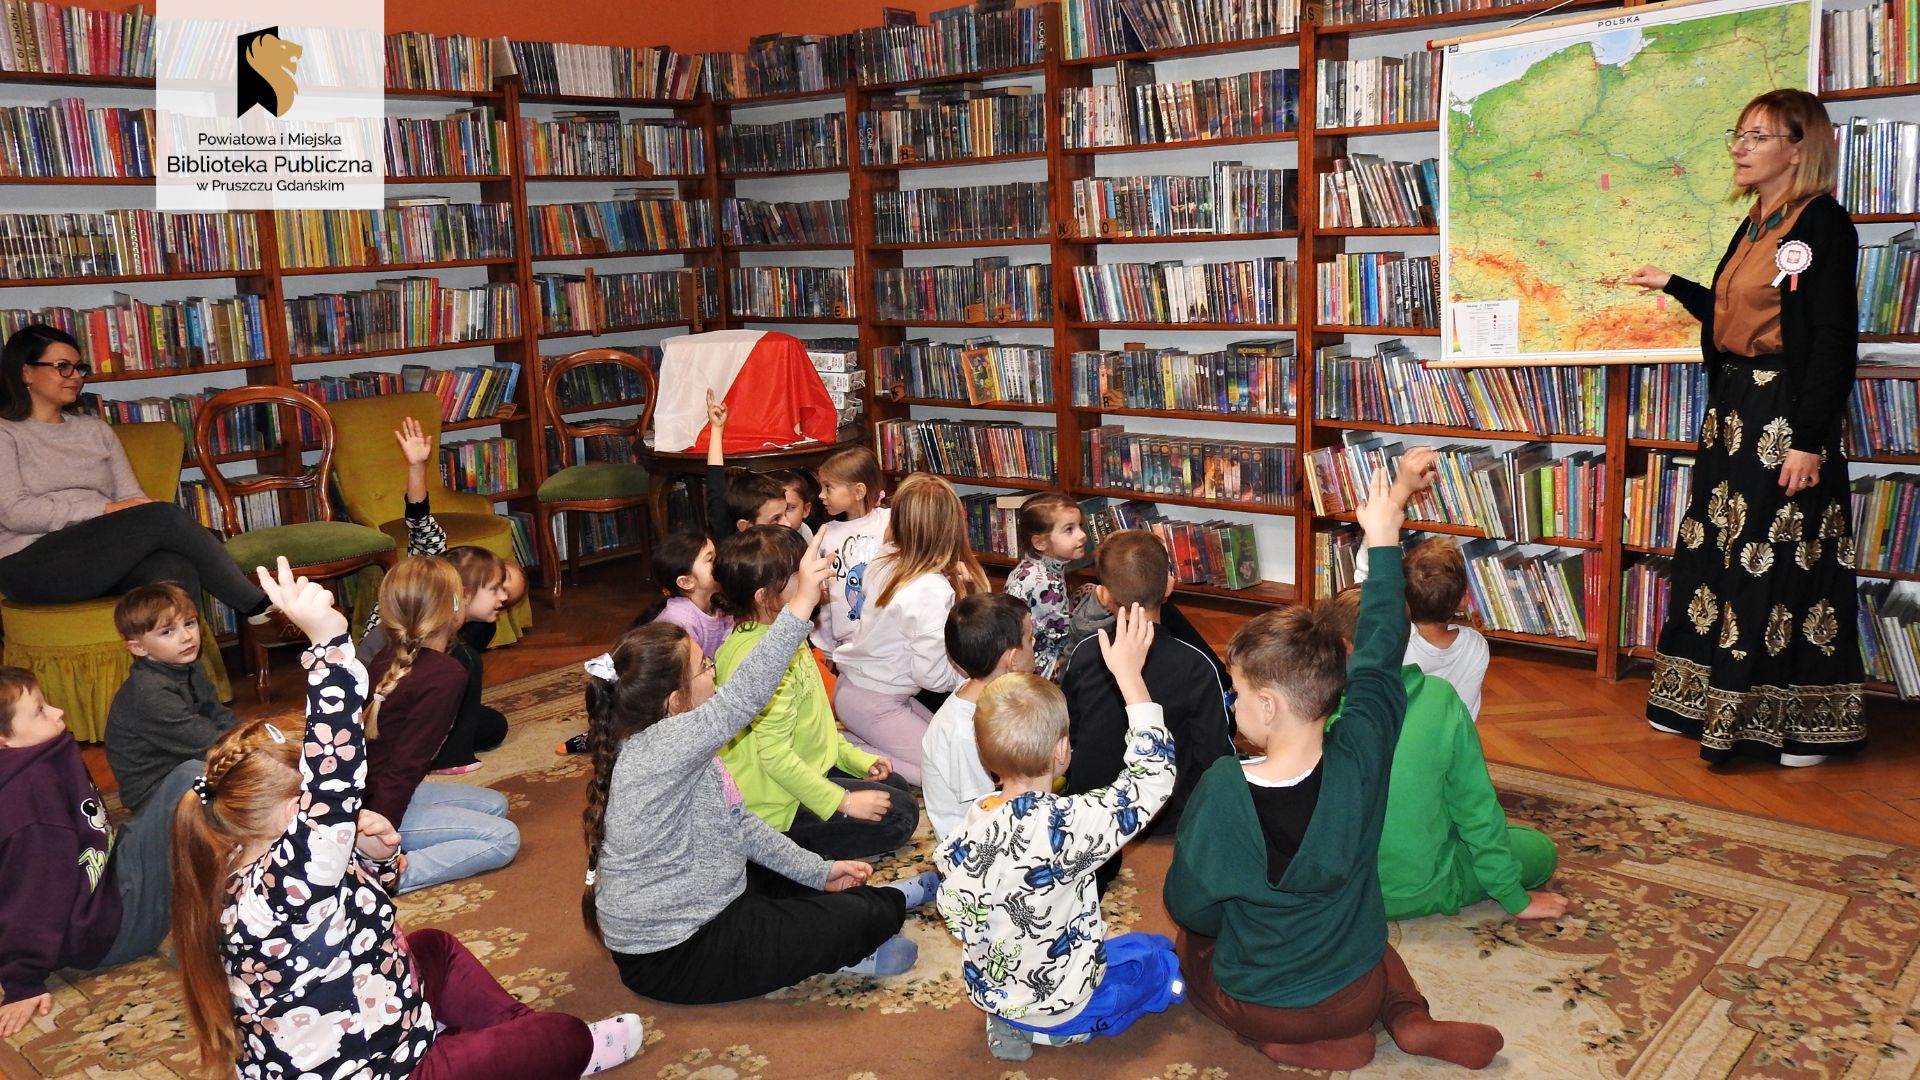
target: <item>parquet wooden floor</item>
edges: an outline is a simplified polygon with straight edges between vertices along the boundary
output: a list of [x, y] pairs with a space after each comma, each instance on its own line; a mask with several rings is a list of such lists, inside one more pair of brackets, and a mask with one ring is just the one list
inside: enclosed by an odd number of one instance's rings
[[[1642, 718], [1648, 682], [1644, 663], [1616, 682], [1595, 678], [1588, 656], [1494, 643], [1479, 729], [1488, 759], [1694, 800], [1711, 805], [1920, 846], [1920, 704], [1870, 697], [1868, 715], [1872, 742], [1864, 754], [1805, 769], [1787, 769], [1750, 761], [1716, 769], [1699, 760], [1694, 742], [1652, 731]], [[487, 654], [488, 682], [503, 681], [580, 661], [607, 647], [638, 607], [649, 590], [641, 563], [630, 560], [587, 569], [580, 586], [567, 588], [557, 609], [537, 603], [535, 630], [519, 644]], [[283, 711], [299, 700], [298, 668], [290, 648], [274, 651], [274, 703], [256, 706], [249, 692], [235, 707], [244, 715]], [[1229, 603], [1207, 604], [1196, 601], [1182, 604], [1201, 630], [1221, 648], [1250, 610]], [[104, 786], [112, 782], [102, 750], [89, 748], [89, 764]]]

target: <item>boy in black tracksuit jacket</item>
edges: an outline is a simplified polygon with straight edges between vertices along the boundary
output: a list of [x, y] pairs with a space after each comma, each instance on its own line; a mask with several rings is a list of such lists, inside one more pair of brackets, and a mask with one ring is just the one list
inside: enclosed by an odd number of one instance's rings
[[[1142, 676], [1155, 702], [1161, 705], [1175, 744], [1176, 784], [1173, 795], [1144, 832], [1146, 836], [1173, 835], [1190, 792], [1208, 766], [1222, 756], [1234, 753], [1223, 688], [1216, 666], [1207, 653], [1161, 627], [1149, 650]], [[1113, 677], [1101, 660], [1096, 638], [1087, 635], [1066, 654], [1062, 689], [1067, 700], [1072, 758], [1065, 777], [1067, 794], [1081, 794], [1114, 783], [1122, 767], [1128, 728], [1124, 702]], [[1159, 538], [1143, 530], [1123, 530], [1104, 539], [1095, 553], [1099, 582], [1094, 598], [1108, 612], [1138, 603], [1157, 624], [1173, 583], [1169, 555]], [[1121, 856], [1117, 854], [1099, 869], [1095, 882], [1103, 895], [1120, 869]]]

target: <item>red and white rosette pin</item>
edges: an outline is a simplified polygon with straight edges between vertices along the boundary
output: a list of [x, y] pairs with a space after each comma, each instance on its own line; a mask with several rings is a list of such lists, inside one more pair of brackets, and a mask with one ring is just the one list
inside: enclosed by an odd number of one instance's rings
[[1775, 262], [1779, 272], [1770, 284], [1777, 287], [1783, 279], [1790, 279], [1790, 291], [1797, 290], [1798, 277], [1811, 266], [1813, 259], [1811, 247], [1805, 241], [1791, 240], [1779, 244], [1776, 251]]

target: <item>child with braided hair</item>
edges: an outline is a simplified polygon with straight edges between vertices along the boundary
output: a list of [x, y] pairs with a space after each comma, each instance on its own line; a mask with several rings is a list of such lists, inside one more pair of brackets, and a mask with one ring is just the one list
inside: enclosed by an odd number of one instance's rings
[[210, 750], [203, 774], [172, 804], [174, 939], [187, 1012], [203, 1075], [250, 1078], [349, 1075], [374, 1080], [566, 1080], [602, 1071], [631, 1059], [643, 1045], [640, 1018], [626, 1013], [589, 1025], [562, 1013], [537, 1013], [512, 998], [452, 935], [432, 929], [400, 933], [388, 891], [396, 876], [401, 838], [386, 817], [361, 805], [368, 770], [360, 711], [368, 681], [327, 590], [293, 574], [282, 557], [274, 577], [258, 573], [269, 598], [313, 643], [301, 660], [308, 673], [306, 734], [296, 743], [262, 720], [232, 728]]
[[366, 712], [369, 772], [366, 805], [397, 824], [409, 860], [398, 881], [401, 893], [499, 868], [511, 862], [519, 849], [519, 830], [506, 818], [507, 800], [501, 792], [466, 784], [426, 780], [435, 758], [454, 729], [466, 688], [467, 671], [447, 652], [460, 626], [462, 583], [453, 566], [436, 556], [416, 556], [401, 563], [383, 580], [380, 591], [382, 619], [390, 645], [367, 666], [375, 688]]

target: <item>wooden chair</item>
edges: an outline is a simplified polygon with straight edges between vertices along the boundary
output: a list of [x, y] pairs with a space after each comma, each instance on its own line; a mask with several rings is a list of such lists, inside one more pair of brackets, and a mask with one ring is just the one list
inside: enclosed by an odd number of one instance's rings
[[[664, 527], [666, 486], [651, 484], [650, 455], [643, 438], [650, 429], [657, 398], [657, 379], [651, 364], [638, 356], [612, 348], [593, 348], [548, 361], [540, 379], [546, 414], [558, 436], [559, 460], [546, 462], [548, 472], [536, 492], [536, 542], [540, 545], [542, 581], [550, 600], [557, 603], [561, 585], [553, 523], [556, 514], [567, 512], [603, 512], [645, 507], [649, 510], [640, 545], [643, 556], [650, 552], [651, 532]], [[615, 364], [637, 372], [645, 388], [645, 403], [638, 416], [622, 421], [568, 422], [558, 395], [561, 379], [571, 370], [594, 364]], [[634, 447], [637, 463], [575, 463], [573, 442], [577, 438], [611, 436], [628, 438]], [[570, 519], [570, 564], [577, 584], [580, 544], [577, 519]]]
[[[321, 403], [299, 390], [274, 386], [246, 386], [224, 390], [206, 402], [194, 422], [194, 450], [221, 511], [221, 529], [229, 552], [244, 570], [273, 565], [278, 556], [285, 556], [296, 573], [317, 580], [337, 580], [372, 565], [390, 569], [395, 562], [395, 542], [379, 529], [335, 520], [325, 488], [335, 452], [335, 433], [331, 419]], [[319, 460], [290, 475], [263, 474], [244, 478], [225, 477], [217, 466], [211, 438], [217, 418], [226, 412], [255, 405], [288, 406], [311, 417], [319, 438]], [[235, 498], [264, 492], [306, 493], [314, 520], [241, 531]], [[268, 699], [266, 642], [258, 630], [241, 621], [240, 632], [243, 647], [255, 671], [256, 692], [262, 703]], [[286, 439], [299, 439], [298, 423], [283, 426]], [[282, 496], [283, 508], [296, 502]]]

